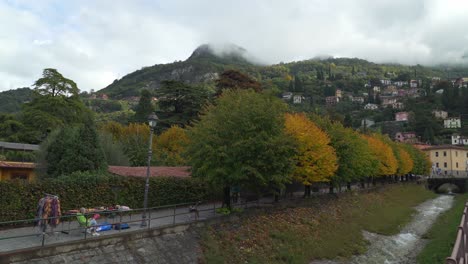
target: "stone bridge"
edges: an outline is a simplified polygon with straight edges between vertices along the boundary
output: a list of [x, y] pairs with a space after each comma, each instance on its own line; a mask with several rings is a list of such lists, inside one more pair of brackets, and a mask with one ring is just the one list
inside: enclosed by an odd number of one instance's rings
[[436, 191], [438, 190], [440, 186], [447, 183], [455, 185], [459, 188], [460, 192], [464, 193], [467, 192], [468, 188], [468, 178], [464, 177], [465, 178], [447, 177], [446, 178], [440, 177], [435, 177], [427, 179], [428, 188], [431, 190]]

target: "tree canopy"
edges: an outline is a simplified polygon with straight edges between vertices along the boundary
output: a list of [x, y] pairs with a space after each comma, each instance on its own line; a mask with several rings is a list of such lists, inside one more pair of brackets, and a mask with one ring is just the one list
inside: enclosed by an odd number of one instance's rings
[[290, 180], [288, 176], [293, 166], [291, 157], [294, 153], [294, 145], [292, 139], [284, 134], [284, 113], [286, 109], [286, 105], [278, 99], [267, 95], [256, 93], [250, 90], [237, 90], [233, 91], [225, 91], [222, 96], [217, 99], [216, 105], [209, 105], [198, 120], [189, 130], [190, 143], [187, 150], [194, 176], [201, 177], [214, 184], [225, 188], [225, 201], [230, 186], [248, 186], [255, 189], [271, 186], [281, 187]]
[[78, 96], [79, 90], [75, 82], [65, 77], [55, 69], [47, 68], [43, 70], [42, 78], [38, 79], [33, 85], [35, 89], [39, 94], [44, 95], [53, 96], [51, 97], [60, 96]]
[[293, 174], [293, 178], [308, 186], [312, 185], [315, 182], [327, 182], [337, 169], [337, 157], [334, 149], [330, 145], [330, 140], [327, 134], [318, 127], [305, 116], [305, 114], [286, 114], [286, 133], [296, 140], [297, 153], [293, 159], [295, 164]]

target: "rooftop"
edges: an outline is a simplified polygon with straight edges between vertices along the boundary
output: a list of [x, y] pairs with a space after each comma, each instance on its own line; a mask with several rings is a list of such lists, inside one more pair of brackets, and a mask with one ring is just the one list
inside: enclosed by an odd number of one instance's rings
[[29, 162], [18, 162], [4, 161], [0, 161], [0, 168], [35, 168], [35, 163]]
[[34, 151], [39, 150], [39, 145], [28, 144], [20, 143], [4, 142], [0, 141], [0, 149], [4, 149], [17, 150], [23, 150]]
[[426, 150], [430, 150], [447, 149], [455, 149], [468, 151], [468, 148], [459, 146], [451, 145], [438, 145], [434, 146], [431, 146], [427, 148], [423, 149]]
[[[179, 167], [150, 167], [150, 176], [153, 177], [182, 177], [180, 178], [190, 177], [191, 174], [190, 169], [192, 167], [186, 166], [181, 166]], [[110, 173], [122, 176], [145, 177], [147, 172], [147, 167], [137, 167], [115, 166], [108, 166], [108, 170]]]

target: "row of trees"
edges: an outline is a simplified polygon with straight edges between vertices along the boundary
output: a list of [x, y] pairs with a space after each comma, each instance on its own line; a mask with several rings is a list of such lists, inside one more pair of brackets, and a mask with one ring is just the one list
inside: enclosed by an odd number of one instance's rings
[[194, 176], [203, 178], [213, 184], [224, 188], [225, 203], [229, 205], [229, 191], [232, 186], [239, 186], [257, 190], [278, 190], [293, 180], [303, 183], [306, 187], [306, 195], [310, 195], [310, 188], [314, 183], [327, 182], [334, 186], [381, 177], [410, 174], [426, 174], [431, 167], [426, 155], [412, 146], [394, 142], [387, 137], [379, 134], [361, 134], [341, 124], [319, 116], [307, 116], [303, 113], [289, 113], [286, 105], [277, 98], [250, 90], [227, 91], [205, 110], [198, 121], [188, 130], [189, 140], [187, 152]]

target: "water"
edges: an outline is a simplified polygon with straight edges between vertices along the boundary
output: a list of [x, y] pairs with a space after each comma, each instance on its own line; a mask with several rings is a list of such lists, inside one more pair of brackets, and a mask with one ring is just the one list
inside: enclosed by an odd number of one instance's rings
[[[365, 254], [353, 257], [349, 263], [356, 264], [403, 264], [416, 263], [415, 258], [425, 245], [425, 241], [421, 238], [427, 231], [441, 213], [451, 208], [454, 197], [449, 195], [442, 195], [437, 198], [424, 202], [416, 207], [417, 213], [409, 224], [405, 226], [399, 234], [392, 236], [384, 236], [368, 232], [364, 232], [364, 236], [370, 243], [368, 250]], [[340, 263], [332, 261], [314, 261], [315, 264], [324, 263]]]

